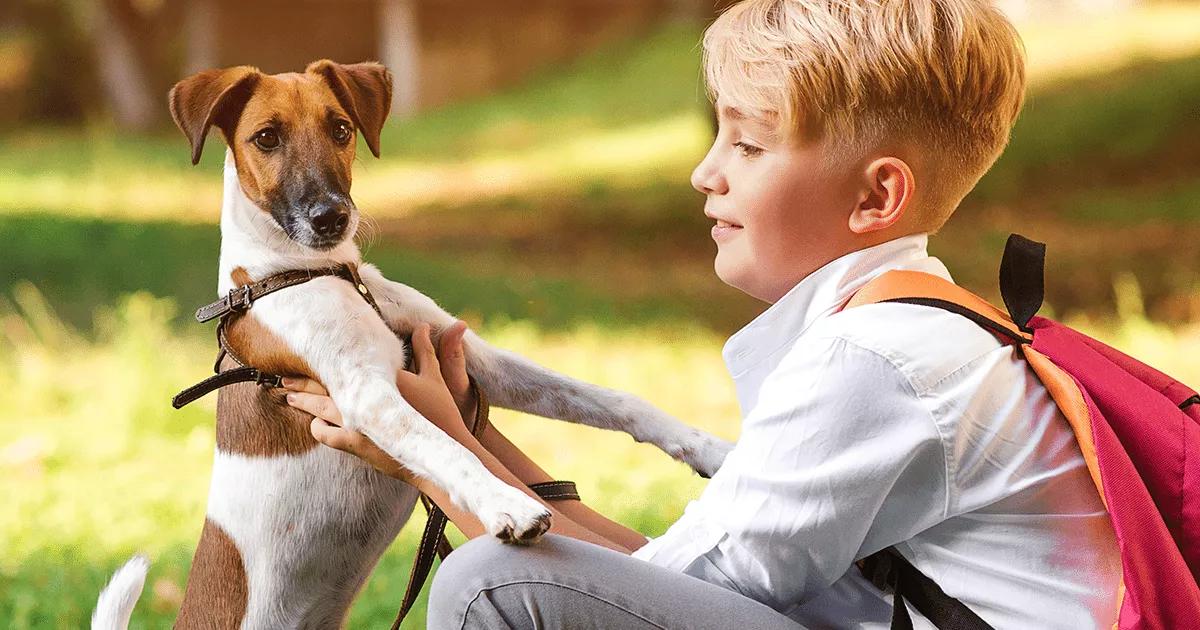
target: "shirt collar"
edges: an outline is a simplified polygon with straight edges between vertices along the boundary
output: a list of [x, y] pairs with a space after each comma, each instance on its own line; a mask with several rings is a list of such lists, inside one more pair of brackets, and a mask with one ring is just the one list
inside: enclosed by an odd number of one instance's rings
[[941, 262], [927, 254], [928, 234], [922, 233], [902, 237], [839, 257], [808, 275], [765, 311], [728, 339], [723, 350], [723, 356], [730, 373], [735, 379], [787, 345], [817, 321], [841, 309], [858, 289], [884, 272], [896, 269], [909, 269], [923, 271], [951, 280], [949, 273]]

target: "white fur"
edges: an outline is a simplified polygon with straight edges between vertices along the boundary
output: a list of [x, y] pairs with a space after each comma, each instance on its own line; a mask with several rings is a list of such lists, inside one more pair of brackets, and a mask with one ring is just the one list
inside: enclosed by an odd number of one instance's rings
[[112, 577], [99, 596], [92, 618], [91, 626], [92, 630], [121, 630], [127, 627], [133, 610], [143, 588], [149, 565], [148, 561], [144, 556], [138, 555], [126, 562]]
[[411, 514], [417, 495], [413, 487], [378, 473], [352, 456], [322, 446], [298, 456], [265, 458], [215, 452], [207, 518], [227, 533], [241, 554], [250, 595], [242, 628], [339, 627], [360, 585]]

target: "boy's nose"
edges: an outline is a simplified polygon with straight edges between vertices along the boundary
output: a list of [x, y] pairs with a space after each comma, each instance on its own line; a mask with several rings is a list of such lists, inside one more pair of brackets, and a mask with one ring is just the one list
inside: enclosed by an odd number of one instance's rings
[[692, 172], [690, 180], [694, 189], [706, 195], [717, 194], [725, 194], [729, 188], [726, 181], [714, 159], [713, 152], [711, 150]]

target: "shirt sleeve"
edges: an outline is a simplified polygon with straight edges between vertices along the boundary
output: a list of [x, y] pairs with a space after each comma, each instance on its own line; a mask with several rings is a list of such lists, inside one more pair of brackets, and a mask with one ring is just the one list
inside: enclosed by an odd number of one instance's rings
[[634, 556], [718, 584], [766, 604], [785, 614], [841, 577], [858, 558], [906, 539], [945, 518], [947, 510], [947, 462], [936, 424], [909, 381], [887, 357], [838, 337], [796, 344], [763, 384], [756, 406], [747, 413], [739, 441], [701, 495], [667, 531], [635, 552]]

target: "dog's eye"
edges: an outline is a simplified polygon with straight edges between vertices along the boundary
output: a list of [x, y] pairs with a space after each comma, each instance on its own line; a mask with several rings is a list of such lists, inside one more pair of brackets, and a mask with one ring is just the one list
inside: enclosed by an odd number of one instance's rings
[[265, 151], [273, 150], [279, 146], [280, 140], [276, 131], [272, 129], [263, 129], [256, 134], [253, 139], [256, 145], [259, 148]]
[[349, 123], [343, 120], [335, 122], [332, 131], [332, 136], [335, 141], [343, 144], [349, 141], [353, 134], [353, 130], [351, 128]]

